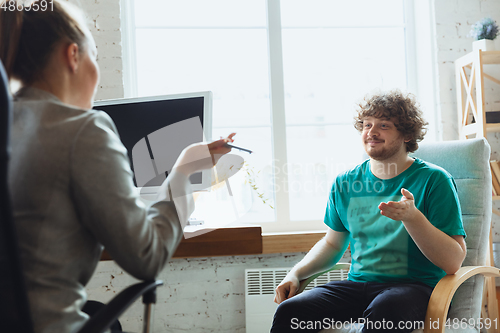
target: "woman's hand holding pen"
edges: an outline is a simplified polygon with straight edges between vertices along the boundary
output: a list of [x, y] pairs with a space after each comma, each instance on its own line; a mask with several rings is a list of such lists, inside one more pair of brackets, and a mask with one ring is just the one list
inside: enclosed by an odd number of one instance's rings
[[199, 171], [212, 168], [222, 156], [230, 152], [232, 149], [225, 144], [235, 141], [231, 138], [237, 133], [231, 133], [228, 137], [219, 139], [208, 144], [204, 143], [199, 143], [193, 144], [185, 148], [177, 160], [173, 168], [178, 171], [182, 172], [188, 176]]
[[212, 142], [208, 144], [209, 151], [211, 155], [212, 159], [212, 166], [216, 165], [219, 159], [224, 155], [230, 152], [231, 151], [231, 147], [227, 146], [227, 143], [230, 143], [234, 141], [232, 137], [237, 134], [233, 132], [233, 133], [229, 134], [226, 138], [222, 138], [218, 140]]
[[[233, 138], [236, 133], [231, 133], [225, 138], [221, 138], [208, 144], [209, 151], [212, 156], [212, 157], [219, 156], [219, 157], [231, 151], [231, 147], [230, 147], [225, 144], [234, 142]], [[218, 159], [218, 157], [215, 161], [214, 159], [214, 165], [215, 165]]]

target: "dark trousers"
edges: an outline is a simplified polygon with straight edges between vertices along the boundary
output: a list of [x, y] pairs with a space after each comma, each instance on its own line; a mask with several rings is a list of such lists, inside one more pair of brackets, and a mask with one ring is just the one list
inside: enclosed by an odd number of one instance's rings
[[370, 282], [366, 283], [347, 281], [334, 281], [293, 297], [281, 303], [276, 311], [271, 333], [298, 332], [318, 332], [323, 329], [344, 327], [346, 322], [364, 322], [363, 332], [411, 332], [419, 327], [420, 321], [423, 325], [429, 299], [433, 289], [422, 283], [399, 284], [379, 283]]

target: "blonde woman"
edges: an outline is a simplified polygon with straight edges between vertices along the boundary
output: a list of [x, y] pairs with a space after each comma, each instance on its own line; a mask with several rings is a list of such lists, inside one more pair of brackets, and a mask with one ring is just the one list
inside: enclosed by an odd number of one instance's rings
[[189, 193], [188, 178], [193, 172], [212, 167], [218, 157], [230, 151], [225, 144], [232, 141], [233, 133], [226, 138], [207, 144], [201, 143], [187, 147], [178, 159], [172, 172], [162, 186], [158, 202], [149, 207], [144, 206], [138, 198], [133, 182], [126, 152], [118, 137], [113, 122], [105, 113], [91, 110], [99, 78], [96, 46], [80, 11], [73, 6], [54, 0], [49, 9], [36, 11], [24, 9], [21, 3], [11, 6], [12, 1], [2, 4], [5, 8], [0, 11], [0, 57], [6, 68], [9, 78], [19, 80], [23, 88], [14, 96], [14, 115], [12, 133], [12, 154], [9, 169], [9, 178], [15, 222], [18, 229], [21, 256], [33, 322], [37, 333], [76, 332], [89, 317], [81, 310], [86, 301], [85, 286], [95, 270], [103, 245], [122, 269], [139, 279], [153, 279], [160, 272], [182, 238], [184, 225], [193, 209], [193, 204]]

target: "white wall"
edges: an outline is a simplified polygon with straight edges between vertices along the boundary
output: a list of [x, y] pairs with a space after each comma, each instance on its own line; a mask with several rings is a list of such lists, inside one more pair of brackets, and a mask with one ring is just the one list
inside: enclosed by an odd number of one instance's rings
[[[159, 288], [157, 303], [155, 308], [154, 333], [207, 333], [212, 332], [245, 333], [244, 269], [249, 268], [278, 267], [291, 267], [303, 257], [303, 253], [285, 255], [268, 255], [207, 258], [193, 259], [174, 259], [158, 277], [165, 282], [165, 286]], [[135, 281], [112, 262], [102, 262], [87, 288], [90, 299], [98, 300], [106, 303], [110, 299], [118, 292]], [[140, 332], [143, 308], [139, 301], [119, 319], [126, 332]]]
[[[288, 267], [301, 260], [303, 253], [288, 255], [284, 254], [194, 259], [174, 259], [160, 276], [166, 282], [166, 286], [159, 289], [159, 300], [155, 314], [156, 332], [244, 332], [244, 269], [262, 267]], [[447, 140], [458, 138], [455, 87], [454, 60], [472, 50], [471, 41], [467, 36], [471, 24], [488, 15], [500, 22], [500, 0], [434, 0], [432, 6], [435, 16], [435, 24], [431, 27], [435, 34], [436, 63], [438, 110], [438, 137]], [[101, 79], [97, 99], [106, 99], [123, 97], [123, 90], [120, 26], [120, 13], [119, 0], [74, 0], [86, 10], [93, 25], [91, 29], [96, 41], [99, 54], [99, 64], [101, 68]], [[111, 262], [104, 262], [99, 264], [96, 274], [88, 286], [89, 298], [106, 301], [133, 281], [121, 269]], [[139, 331], [142, 315], [140, 306], [136, 305], [121, 318], [126, 331]], [[492, 135], [493, 158], [500, 159], [500, 140], [498, 135]], [[495, 231], [495, 240], [500, 240], [500, 235]], [[500, 38], [495, 46], [500, 50]], [[495, 227], [500, 229], [500, 219]]]
[[98, 62], [101, 74], [96, 100], [119, 98], [124, 97], [121, 38], [120, 15], [120, 0], [69, 0], [85, 11], [89, 23], [89, 27], [95, 40], [98, 53]]
[[[441, 137], [445, 140], [458, 139], [458, 118], [456, 106], [455, 75], [454, 61], [458, 58], [472, 51], [472, 38], [467, 37], [470, 30], [471, 25], [483, 17], [491, 17], [500, 23], [500, 1], [496, 0], [434, 0], [436, 43], [437, 76], [439, 91], [439, 104], [441, 116]], [[497, 49], [500, 49], [500, 37], [495, 42]]]
[[[440, 124], [441, 136], [444, 140], [458, 139], [458, 124], [454, 60], [472, 51], [472, 40], [467, 35], [472, 24], [484, 17], [490, 17], [500, 22], [500, 1], [496, 0], [435, 0], [435, 22], [437, 58], [437, 76], [439, 91], [439, 103], [441, 120]], [[500, 86], [485, 80], [485, 101], [500, 101]], [[500, 133], [492, 133], [487, 135], [492, 149], [492, 159], [500, 160]], [[493, 215], [493, 242], [500, 242], [500, 217]], [[493, 73], [495, 77], [500, 78], [500, 66], [494, 65], [485, 66], [489, 74]], [[496, 49], [500, 51], [500, 38], [496, 38], [495, 43]], [[500, 210], [500, 202], [496, 201], [493, 206]]]

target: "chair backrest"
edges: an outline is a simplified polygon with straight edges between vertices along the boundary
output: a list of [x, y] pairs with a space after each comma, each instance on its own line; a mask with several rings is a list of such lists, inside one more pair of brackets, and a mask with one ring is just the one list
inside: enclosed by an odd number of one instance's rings
[[0, 324], [1, 330], [6, 332], [27, 333], [32, 333], [33, 331], [29, 308], [19, 254], [16, 229], [13, 223], [8, 184], [8, 164], [10, 152], [10, 146], [9, 142], [11, 121], [12, 121], [12, 104], [8, 86], [8, 81], [6, 73], [2, 63], [0, 61], [0, 181]]
[[[447, 141], [435, 143], [423, 144], [413, 155], [423, 160], [437, 165], [448, 171], [455, 179], [462, 211], [462, 216], [465, 230], [467, 234], [466, 242], [468, 252], [463, 264], [465, 266], [486, 264], [486, 256], [488, 249], [492, 210], [492, 187], [489, 161], [490, 155], [490, 147], [486, 139], [473, 139], [469, 140]], [[455, 295], [449, 314], [450, 318], [480, 318], [481, 304], [484, 278], [476, 276], [465, 283], [460, 287]]]

